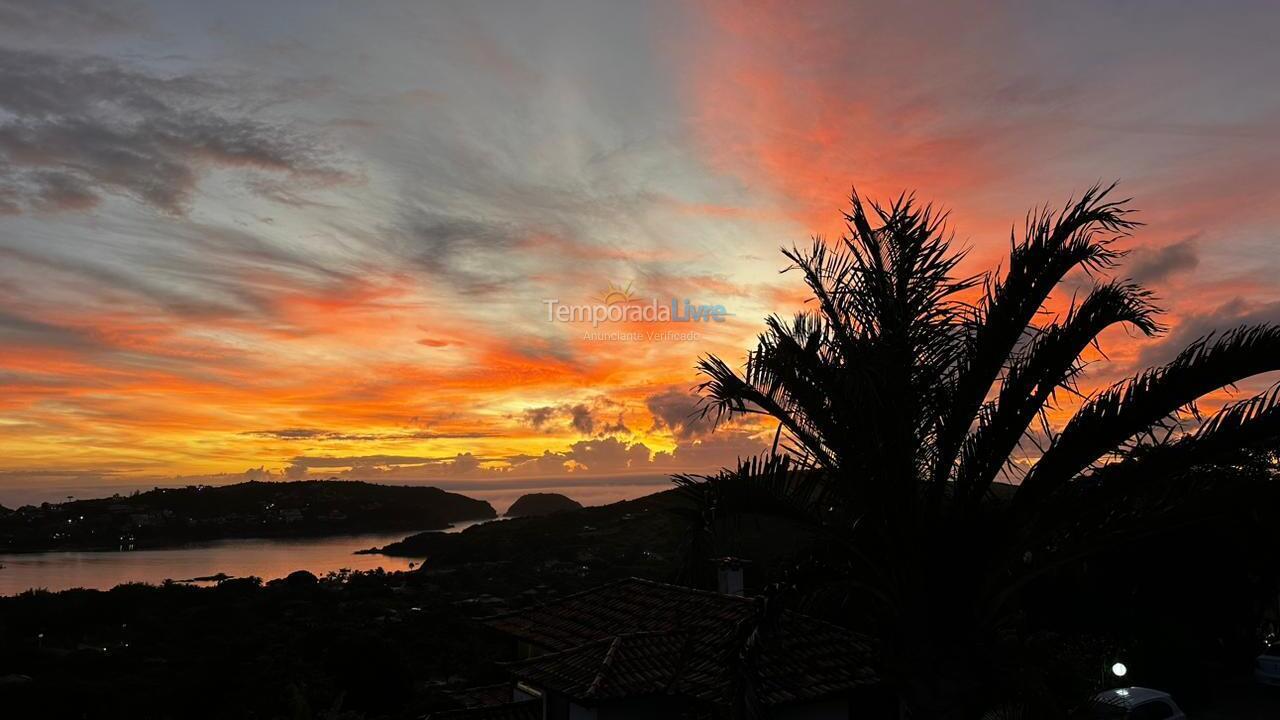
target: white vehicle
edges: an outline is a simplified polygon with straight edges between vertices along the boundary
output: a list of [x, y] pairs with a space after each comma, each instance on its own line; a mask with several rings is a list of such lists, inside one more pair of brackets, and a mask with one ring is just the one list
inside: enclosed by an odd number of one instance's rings
[[1091, 708], [1092, 717], [1119, 720], [1186, 720], [1186, 716], [1168, 693], [1156, 690], [1138, 687], [1130, 687], [1108, 690], [1094, 696]]
[[1280, 686], [1280, 643], [1270, 645], [1261, 655], [1256, 658], [1254, 677], [1258, 682], [1269, 685]]

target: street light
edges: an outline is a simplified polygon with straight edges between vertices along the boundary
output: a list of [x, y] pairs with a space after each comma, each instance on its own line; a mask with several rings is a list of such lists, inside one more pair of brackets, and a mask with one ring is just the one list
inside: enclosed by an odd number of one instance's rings
[[1127, 674], [1128, 670], [1125, 664], [1121, 662], [1116, 662], [1110, 668], [1113, 675], [1118, 678], [1124, 678]]

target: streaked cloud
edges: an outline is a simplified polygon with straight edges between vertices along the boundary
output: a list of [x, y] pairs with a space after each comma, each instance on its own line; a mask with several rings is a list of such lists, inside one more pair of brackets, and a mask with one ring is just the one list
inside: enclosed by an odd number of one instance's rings
[[1137, 282], [1150, 285], [1160, 283], [1177, 273], [1191, 271], [1199, 265], [1200, 259], [1195, 236], [1158, 248], [1141, 248], [1127, 265], [1127, 274]]
[[89, 210], [108, 194], [125, 195], [169, 214], [185, 214], [201, 176], [215, 167], [285, 174], [299, 180], [340, 182], [347, 176], [325, 156], [317, 140], [285, 125], [252, 118], [231, 108], [246, 98], [236, 96], [245, 90], [220, 79], [189, 76], [164, 77], [131, 69], [105, 58], [56, 56], [37, 52], [0, 49], [0, 128], [0, 151], [6, 160], [0, 182], [6, 188], [9, 208], [24, 200], [29, 208], [44, 211]]
[[[740, 360], [767, 313], [788, 313], [805, 302], [800, 280], [782, 269], [777, 247], [843, 231], [838, 211], [851, 186], [880, 199], [911, 189], [946, 206], [974, 270], [995, 266], [1028, 208], [1063, 200], [1098, 180], [1120, 179], [1146, 225], [1124, 244], [1131, 252], [1120, 272], [1150, 283], [1169, 308], [1170, 335], [1151, 341], [1110, 333], [1085, 385], [1108, 382], [1211, 328], [1273, 318], [1280, 299], [1275, 231], [1280, 207], [1280, 98], [1270, 69], [1280, 65], [1274, 6], [1248, 2], [1224, 11], [1100, 3], [920, 7], [862, 3], [602, 3], [550, 0], [527, 7], [385, 2], [370, 10], [347, 5], [0, 1], [0, 474], [0, 486], [111, 486], [335, 475], [497, 489], [633, 478], [632, 493], [668, 472], [709, 470], [761, 449], [773, 437], [768, 426], [712, 427], [696, 413], [694, 360], [707, 351]], [[688, 342], [611, 342], [545, 319], [544, 299], [589, 303], [611, 284], [631, 285], [639, 298], [723, 302], [734, 315]], [[1051, 303], [1058, 313], [1091, 281], [1081, 277]], [[616, 330], [663, 330], [640, 323]]]

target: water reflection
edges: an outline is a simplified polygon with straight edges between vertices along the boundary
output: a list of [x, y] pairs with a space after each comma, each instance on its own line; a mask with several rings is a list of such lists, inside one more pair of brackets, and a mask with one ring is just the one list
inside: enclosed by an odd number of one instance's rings
[[210, 576], [222, 573], [232, 576], [255, 575], [267, 580], [285, 576], [296, 570], [305, 569], [319, 576], [340, 569], [369, 570], [381, 567], [388, 571], [406, 570], [421, 561], [415, 559], [353, 554], [356, 550], [385, 545], [403, 539], [408, 533], [399, 532], [300, 539], [235, 539], [169, 549], [122, 552], [55, 552], [0, 555], [0, 595], [13, 595], [32, 588], [43, 588], [54, 591], [77, 587], [107, 589], [126, 582], [160, 583], [166, 579], [184, 579]]

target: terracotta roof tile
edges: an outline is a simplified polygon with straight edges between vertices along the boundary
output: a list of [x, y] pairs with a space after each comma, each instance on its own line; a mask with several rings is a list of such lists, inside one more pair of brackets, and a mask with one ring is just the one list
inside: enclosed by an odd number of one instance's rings
[[632, 633], [594, 641], [572, 649], [540, 656], [513, 666], [514, 675], [537, 686], [550, 688], [580, 700], [600, 700], [616, 698], [667, 694], [678, 679], [688, 657], [688, 642], [685, 636], [668, 633]]
[[[680, 694], [720, 704], [729, 702], [732, 683], [727, 669], [736, 650], [735, 630], [756, 611], [753, 600], [633, 578], [622, 580], [538, 606], [483, 619], [485, 624], [551, 652], [512, 666], [516, 676], [585, 701], [650, 694]], [[756, 667], [758, 695], [767, 705], [777, 705], [848, 693], [879, 682], [869, 663], [871, 650], [865, 641], [848, 630], [802, 614], [786, 612], [761, 648]]]

